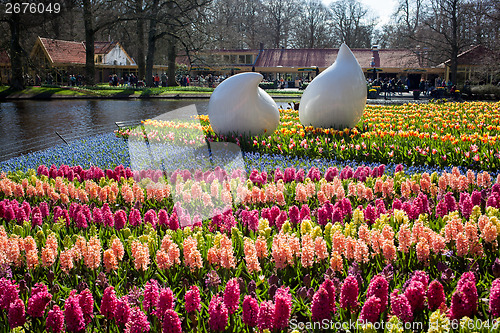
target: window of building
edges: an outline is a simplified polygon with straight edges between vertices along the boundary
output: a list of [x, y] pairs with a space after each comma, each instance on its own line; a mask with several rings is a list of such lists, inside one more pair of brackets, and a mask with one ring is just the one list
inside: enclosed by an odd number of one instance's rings
[[253, 64], [253, 55], [246, 55], [246, 62], [244, 63], [249, 64]]
[[230, 62], [231, 64], [235, 64], [236, 62], [236, 57], [238, 56], [234, 55], [231, 55], [230, 58]]
[[243, 64], [245, 64], [245, 56], [243, 55], [239, 55], [238, 63]]

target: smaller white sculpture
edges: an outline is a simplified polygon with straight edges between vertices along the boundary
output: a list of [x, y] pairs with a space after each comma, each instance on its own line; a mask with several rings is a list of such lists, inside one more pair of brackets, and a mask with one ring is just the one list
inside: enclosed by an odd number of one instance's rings
[[299, 116], [301, 123], [305, 126], [310, 126], [326, 128], [335, 128], [339, 129], [347, 127], [353, 127], [359, 120], [363, 114], [367, 97], [366, 80], [362, 70], [358, 62], [349, 48], [344, 42], [339, 50], [335, 63], [329, 67], [315, 78], [307, 87], [304, 92], [301, 99], [299, 109]]
[[273, 100], [259, 85], [263, 77], [261, 74], [252, 72], [237, 74], [225, 80], [214, 90], [209, 101], [208, 112], [211, 126], [215, 133], [220, 134], [231, 134], [233, 133], [257, 135], [264, 133], [273, 133], [279, 124], [279, 114], [278, 107]]

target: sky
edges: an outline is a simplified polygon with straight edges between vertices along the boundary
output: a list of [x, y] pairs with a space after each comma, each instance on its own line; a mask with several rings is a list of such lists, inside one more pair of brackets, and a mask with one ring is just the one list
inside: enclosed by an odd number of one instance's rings
[[[374, 12], [378, 18], [378, 22], [377, 27], [379, 28], [383, 25], [389, 22], [391, 16], [396, 7], [397, 1], [395, 0], [359, 0]], [[336, 0], [322, 0], [325, 5], [328, 5]]]

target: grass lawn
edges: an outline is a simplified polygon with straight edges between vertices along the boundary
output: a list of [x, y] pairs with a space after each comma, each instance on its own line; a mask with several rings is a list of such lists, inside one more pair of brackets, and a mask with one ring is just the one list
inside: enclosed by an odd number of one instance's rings
[[[36, 87], [29, 87], [20, 91], [13, 90], [6, 86], [0, 86], [0, 98], [18, 98], [22, 97], [29, 98], [48, 98], [60, 96], [103, 97], [107, 97], [111, 98], [118, 97], [138, 97], [161, 96], [169, 97], [177, 95], [181, 96], [186, 95], [190, 96], [197, 95], [205, 95], [208, 99], [215, 88], [199, 87], [166, 87], [144, 88], [120, 87], [111, 87], [107, 85], [102, 84], [92, 87], [77, 87], [73, 88], [67, 87], [48, 86]], [[272, 97], [300, 97], [303, 91], [266, 90]]]
[[22, 90], [13, 90], [7, 86], [0, 86], [0, 98], [23, 96], [37, 98], [49, 98], [52, 96], [85, 96], [86, 94], [82, 92], [75, 90], [65, 88], [61, 87], [28, 87]]

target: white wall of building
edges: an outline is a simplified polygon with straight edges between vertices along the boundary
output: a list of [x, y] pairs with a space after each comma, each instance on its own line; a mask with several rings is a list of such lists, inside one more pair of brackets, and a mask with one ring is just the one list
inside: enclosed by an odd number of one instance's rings
[[102, 61], [106, 64], [111, 65], [133, 65], [136, 63], [132, 63], [126, 55], [122, 48], [117, 44], [109, 53], [104, 56], [104, 60]]

